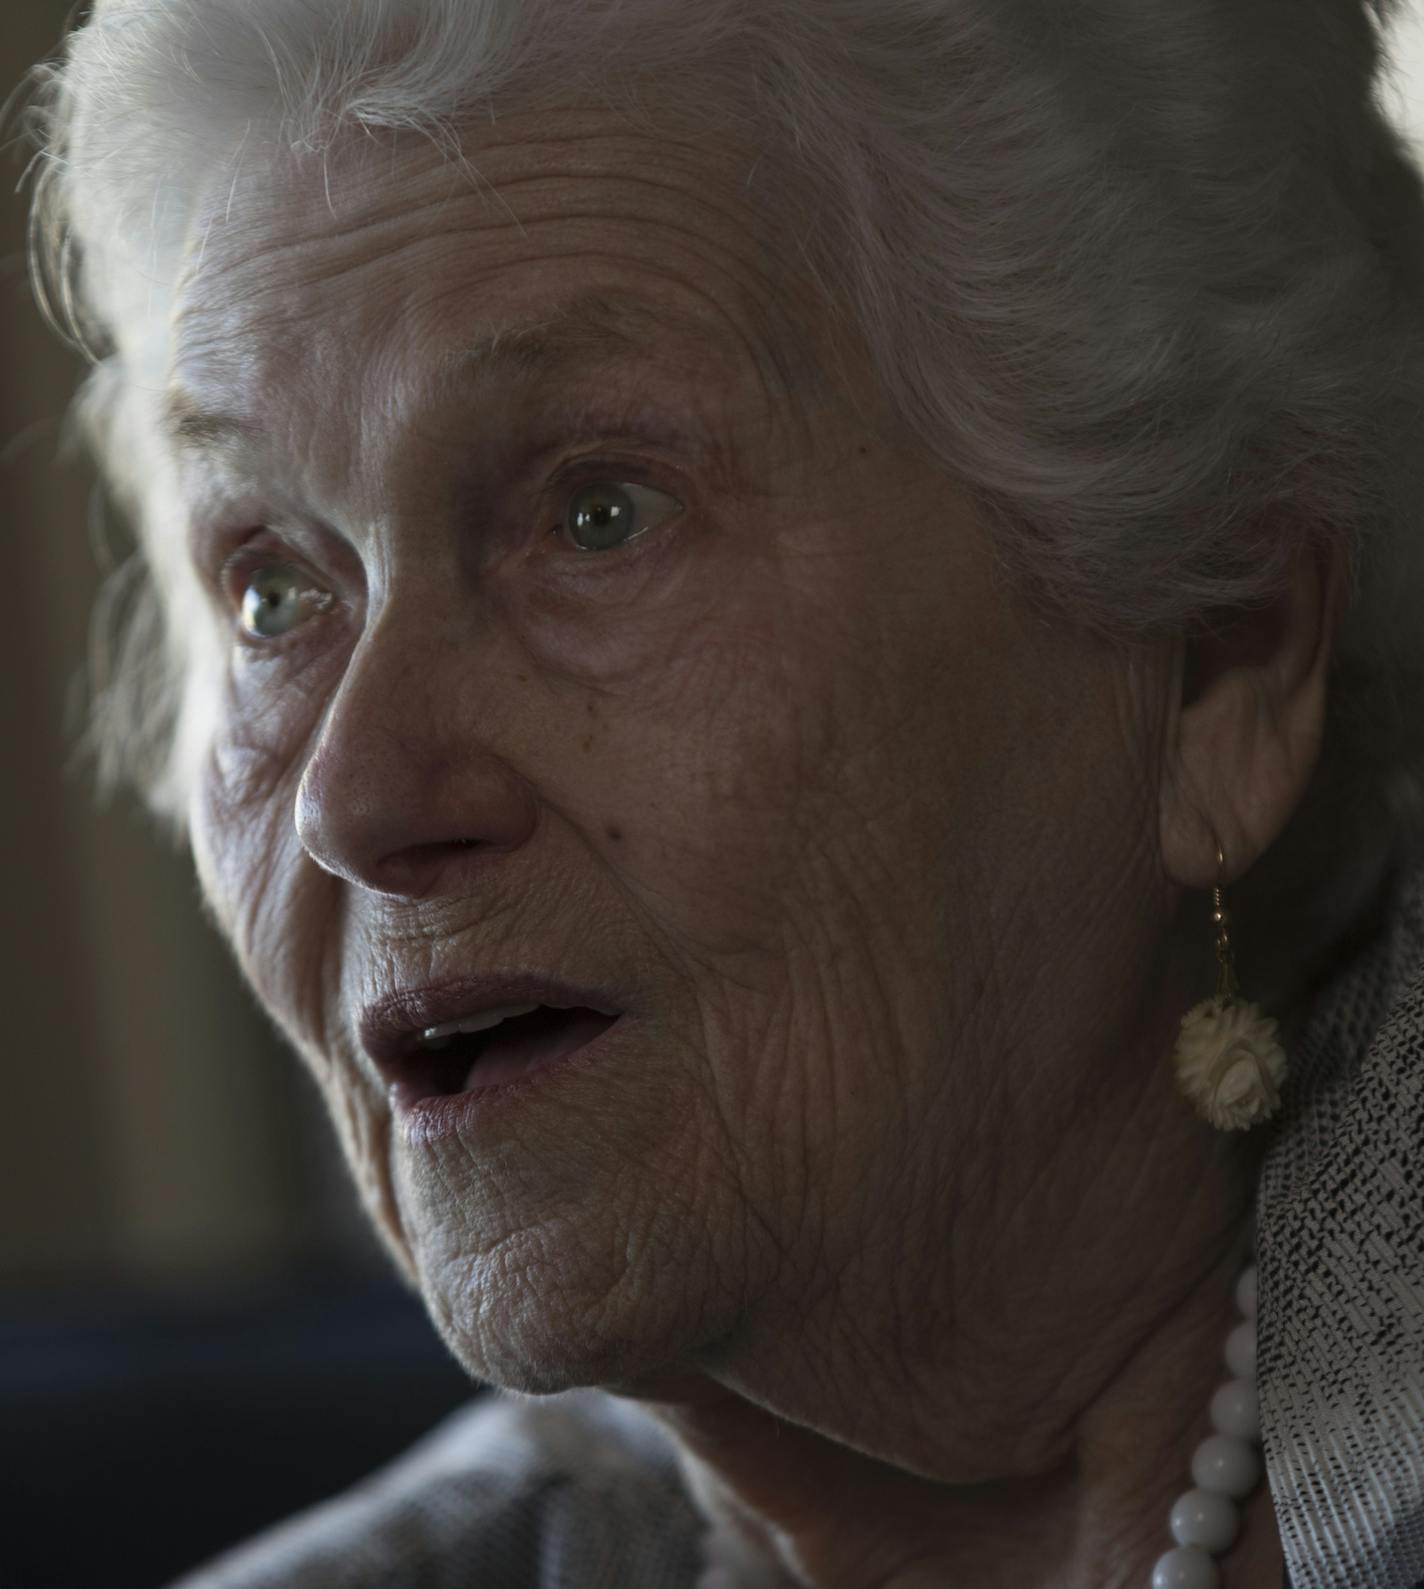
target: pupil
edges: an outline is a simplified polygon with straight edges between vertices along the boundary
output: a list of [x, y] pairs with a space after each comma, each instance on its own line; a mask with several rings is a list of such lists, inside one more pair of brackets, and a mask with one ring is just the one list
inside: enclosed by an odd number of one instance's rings
[[628, 494], [614, 485], [589, 488], [582, 495], [574, 514], [574, 528], [587, 536], [592, 544], [587, 549], [594, 549], [615, 544], [625, 525], [632, 522], [634, 505]]
[[266, 638], [279, 638], [303, 619], [303, 582], [297, 570], [289, 567], [274, 567], [258, 571], [246, 591], [243, 604], [244, 622], [250, 633]]

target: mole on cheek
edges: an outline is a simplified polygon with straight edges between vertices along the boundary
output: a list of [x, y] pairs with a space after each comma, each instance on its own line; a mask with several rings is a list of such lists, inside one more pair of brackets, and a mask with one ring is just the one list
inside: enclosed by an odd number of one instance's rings
[[615, 825], [610, 825], [606, 830], [606, 835], [610, 841], [618, 842], [622, 840], [623, 836], [622, 829]]

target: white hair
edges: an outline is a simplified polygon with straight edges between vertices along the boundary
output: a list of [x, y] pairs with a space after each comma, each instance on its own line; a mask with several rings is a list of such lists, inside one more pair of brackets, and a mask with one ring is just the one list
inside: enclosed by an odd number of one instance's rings
[[[162, 469], [139, 391], [163, 371], [167, 312], [201, 184], [240, 166], [253, 127], [315, 157], [349, 132], [413, 128], [457, 151], [457, 125], [503, 98], [562, 100], [687, 67], [799, 184], [818, 219], [801, 243], [810, 271], [855, 318], [894, 411], [972, 493], [1007, 567], [1047, 610], [1127, 646], [1193, 628], [1276, 595], [1307, 540], [1338, 546], [1348, 567], [1348, 609], [1337, 637], [1325, 755], [1411, 847], [1424, 840], [1424, 445], [1424, 184], [1379, 93], [1390, 77], [1385, 31], [1403, 0], [731, 0], [102, 0], [41, 77], [35, 108], [41, 146], [35, 234], [51, 305], [98, 361], [81, 408], [109, 475], [152, 543]], [[162, 621], [134, 631], [102, 710], [109, 761], [143, 783], [157, 809], [182, 813], [186, 778], [177, 684], [185, 665], [184, 616], [171, 589]]]

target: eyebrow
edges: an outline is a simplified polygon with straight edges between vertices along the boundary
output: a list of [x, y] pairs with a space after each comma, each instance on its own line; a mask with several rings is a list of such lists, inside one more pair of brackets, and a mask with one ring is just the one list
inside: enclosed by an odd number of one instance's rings
[[437, 376], [445, 378], [484, 373], [541, 375], [595, 355], [624, 356], [643, 352], [650, 342], [671, 336], [710, 347], [725, 344], [705, 323], [686, 314], [654, 309], [629, 295], [605, 292], [587, 292], [539, 321], [484, 329], [469, 342], [447, 354], [438, 367]]
[[[671, 338], [679, 350], [726, 355], [730, 340], [700, 318], [644, 303], [630, 295], [599, 291], [586, 293], [537, 320], [480, 328], [471, 339], [444, 353], [430, 374], [431, 383], [438, 392], [504, 379], [526, 382], [583, 366], [596, 357], [628, 360]], [[161, 424], [166, 437], [182, 452], [205, 453], [260, 445], [265, 438], [261, 425], [237, 416], [204, 410], [184, 388], [175, 384], [164, 401]]]
[[173, 387], [164, 402], [161, 424], [164, 433], [181, 451], [198, 452], [212, 452], [238, 444], [254, 445], [262, 440], [261, 428], [237, 417], [203, 411], [183, 388]]

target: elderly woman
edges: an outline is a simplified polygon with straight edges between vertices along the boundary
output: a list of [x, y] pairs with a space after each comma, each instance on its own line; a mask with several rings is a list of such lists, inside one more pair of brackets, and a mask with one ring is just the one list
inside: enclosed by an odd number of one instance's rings
[[104, 0], [42, 75], [39, 225], [48, 297], [96, 357], [82, 412], [138, 534], [162, 628], [109, 706], [110, 744], [190, 842], [206, 897], [254, 988], [321, 1086], [374, 1226], [461, 1365], [495, 1389], [371, 1484], [237, 1551], [190, 1581], [204, 1585], [799, 1585], [827, 1589], [1408, 1589], [1424, 1576], [1424, 720], [1424, 459], [1424, 191], [1378, 99], [1386, 0], [1101, 0]]

